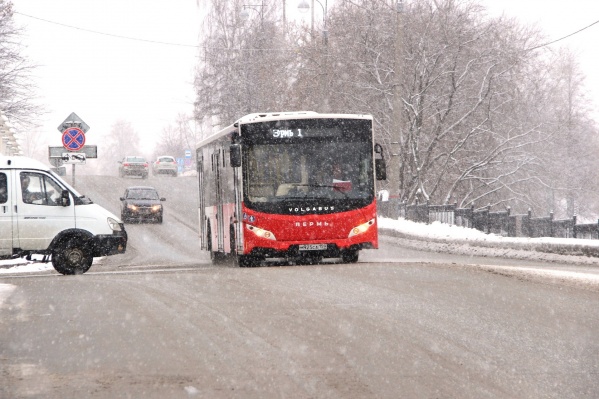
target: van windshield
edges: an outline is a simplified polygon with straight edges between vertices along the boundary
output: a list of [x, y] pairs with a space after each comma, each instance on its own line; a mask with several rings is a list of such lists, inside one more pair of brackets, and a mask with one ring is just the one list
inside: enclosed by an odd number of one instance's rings
[[57, 174], [53, 171], [50, 171], [50, 173], [55, 180], [57, 181], [68, 190], [72, 193], [75, 198], [75, 205], [84, 205], [93, 204], [92, 200], [78, 192], [75, 188], [70, 185]]

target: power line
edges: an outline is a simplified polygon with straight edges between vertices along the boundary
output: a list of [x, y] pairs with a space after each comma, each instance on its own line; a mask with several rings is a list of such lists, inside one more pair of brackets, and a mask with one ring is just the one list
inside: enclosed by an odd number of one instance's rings
[[[68, 28], [106, 36], [129, 40], [157, 44], [174, 46], [199, 48], [204, 46], [177, 43], [165, 42], [146, 39], [137, 38], [126, 36], [102, 32], [88, 29], [44, 19], [15, 11], [14, 13], [33, 19], [56, 25]], [[599, 23], [599, 20], [598, 20], [574, 32], [562, 37], [546, 43], [530, 48], [523, 50], [525, 51], [529, 51], [548, 46], [563, 40], [579, 33]], [[226, 50], [232, 50], [227, 48]]]
[[144, 39], [131, 37], [108, 33], [87, 29], [74, 26], [45, 19], [14, 11], [14, 14], [18, 14], [30, 18], [48, 23], [64, 27], [101, 35], [123, 39], [135, 41], [139, 41], [148, 43], [166, 45], [184, 47], [189, 47], [198, 48], [202, 46], [197, 45], [193, 45], [177, 43], [166, 42]]
[[565, 39], [581, 32], [589, 28], [598, 23], [599, 23], [599, 20], [594, 22], [589, 25], [582, 28], [574, 32], [562, 37], [552, 41], [524, 50], [525, 51], [530, 51], [543, 47], [548, 46], [555, 43]]
[[246, 49], [242, 48], [212, 47], [208, 47], [201, 45], [191, 45], [187, 44], [173, 43], [144, 39], [125, 36], [97, 31], [57, 22], [17, 12], [14, 13], [30, 18], [52, 24], [64, 27], [107, 36], [117, 38], [150, 43], [156, 44], [186, 47], [201, 48], [205, 50], [243, 51], [297, 51], [297, 48], [289, 49], [263, 48], [250, 48]]

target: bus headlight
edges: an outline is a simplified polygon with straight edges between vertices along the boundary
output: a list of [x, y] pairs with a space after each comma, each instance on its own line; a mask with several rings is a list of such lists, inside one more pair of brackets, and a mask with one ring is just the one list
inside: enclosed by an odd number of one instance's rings
[[374, 225], [376, 219], [372, 219], [367, 222], [363, 224], [357, 226], [351, 229], [350, 234], [349, 232], [348, 238], [361, 234], [367, 231], [370, 227]]
[[257, 236], [261, 238], [263, 238], [271, 240], [276, 240], [276, 238], [272, 232], [247, 224], [247, 229], [251, 231]]

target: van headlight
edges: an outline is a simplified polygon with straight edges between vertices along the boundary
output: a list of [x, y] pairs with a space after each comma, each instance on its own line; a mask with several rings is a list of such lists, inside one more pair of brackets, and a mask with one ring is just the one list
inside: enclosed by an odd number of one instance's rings
[[108, 217], [107, 220], [107, 222], [111, 230], [116, 231], [121, 231], [121, 227], [120, 223], [116, 220], [110, 217]]
[[348, 238], [361, 234], [367, 231], [370, 227], [374, 225], [376, 219], [372, 219], [367, 222], [357, 226], [351, 229]]
[[271, 240], [276, 240], [276, 238], [272, 232], [247, 224], [247, 229], [251, 231], [257, 236], [263, 238], [265, 238]]

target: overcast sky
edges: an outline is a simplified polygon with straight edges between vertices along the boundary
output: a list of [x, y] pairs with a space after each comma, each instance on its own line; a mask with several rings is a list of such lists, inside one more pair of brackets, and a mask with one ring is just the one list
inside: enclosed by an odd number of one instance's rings
[[[118, 119], [129, 121], [142, 138], [148, 138], [147, 150], [151, 147], [164, 127], [174, 122], [178, 113], [191, 114], [194, 97], [192, 87], [194, 66], [196, 62], [201, 12], [199, 5], [203, 0], [13, 0], [16, 23], [25, 28], [24, 43], [28, 46], [27, 53], [32, 62], [39, 65], [35, 75], [40, 98], [49, 113], [40, 121], [42, 127], [39, 132], [46, 135], [49, 145], [61, 146], [61, 134], [56, 128], [72, 112], [77, 113], [91, 128], [86, 137], [86, 144], [97, 144]], [[599, 20], [599, 0], [481, 0], [489, 9], [491, 15], [505, 14], [519, 18], [523, 23], [536, 23], [546, 32], [548, 39], [556, 39], [574, 32]], [[599, 53], [596, 48], [599, 38], [599, 23], [553, 46], [568, 45], [578, 53], [581, 66], [587, 75], [588, 88], [599, 104]], [[287, 0], [288, 14], [300, 0]], [[72, 28], [64, 25], [73, 26], [107, 34], [100, 34]], [[316, 18], [320, 21], [322, 9], [316, 6]], [[148, 41], [130, 40], [123, 37], [143, 39]], [[335, 2], [328, 0], [329, 7]], [[158, 44], [164, 42], [178, 45]]]
[[[569, 35], [594, 23], [599, 21], [599, 0], [480, 0], [480, 2], [488, 8], [490, 15], [506, 15], [515, 17], [525, 24], [536, 24], [545, 32], [549, 41], [558, 39]], [[599, 74], [599, 53], [596, 48], [599, 41], [599, 23], [554, 44], [550, 46], [557, 49], [561, 46], [566, 46], [572, 49], [578, 57], [582, 70], [587, 76], [587, 87], [595, 100], [595, 111], [599, 116]]]
[[[193, 99], [192, 84], [201, 15], [196, 0], [13, 0], [16, 22], [27, 30], [23, 41], [28, 47], [27, 53], [33, 63], [40, 65], [35, 74], [41, 100], [49, 112], [42, 121], [43, 131], [56, 146], [61, 146], [61, 134], [56, 128], [73, 111], [90, 126], [85, 144], [97, 144], [118, 119], [129, 120], [142, 138], [150, 136], [152, 143], [165, 126], [174, 122], [179, 113], [191, 114]], [[119, 36], [115, 37], [62, 26], [58, 23]], [[149, 41], [128, 40], [121, 37], [141, 38]], [[181, 44], [177, 46], [161, 44], [155, 42]]]

